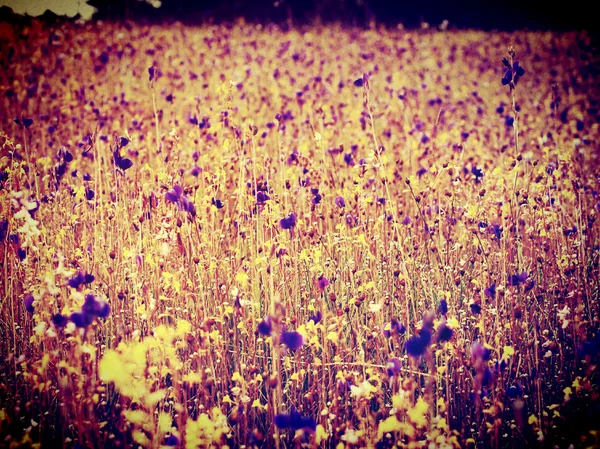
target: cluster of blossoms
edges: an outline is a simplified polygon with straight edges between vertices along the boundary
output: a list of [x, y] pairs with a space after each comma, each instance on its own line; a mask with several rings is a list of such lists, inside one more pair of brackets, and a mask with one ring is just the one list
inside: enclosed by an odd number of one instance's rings
[[[174, 185], [172, 190], [168, 191], [165, 195], [165, 200], [175, 204], [179, 210], [187, 211], [191, 216], [195, 216], [196, 214], [195, 206], [187, 196], [183, 194], [184, 192], [182, 187], [176, 184]], [[221, 203], [219, 200], [213, 200], [213, 204], [218, 208]]]
[[[52, 319], [53, 324], [60, 328], [65, 327], [70, 320], [77, 328], [86, 328], [90, 325], [98, 318], [107, 318], [110, 314], [110, 305], [105, 301], [97, 297], [89, 292], [85, 297], [81, 310], [73, 312], [69, 317], [63, 315], [59, 313], [54, 315]], [[91, 283], [96, 279], [92, 274], [80, 271], [67, 281], [67, 285], [75, 290], [80, 287]], [[25, 300], [25, 305], [28, 311], [33, 312], [33, 300], [28, 297]]]
[[502, 85], [508, 85], [511, 91], [515, 88], [515, 86], [521, 77], [525, 75], [525, 70], [520, 66], [518, 61], [514, 61], [515, 54], [514, 50], [511, 46], [508, 51], [509, 53], [510, 61], [504, 57], [501, 62], [506, 66], [506, 70], [504, 73], [502, 80]]

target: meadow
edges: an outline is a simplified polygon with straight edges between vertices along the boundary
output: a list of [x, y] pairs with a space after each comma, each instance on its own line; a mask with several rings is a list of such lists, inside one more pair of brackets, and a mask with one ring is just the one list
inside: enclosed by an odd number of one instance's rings
[[117, 23], [0, 25], [0, 447], [161, 448], [547, 448], [600, 447], [599, 328], [599, 177], [600, 61], [586, 32], [500, 31], [383, 28], [359, 29], [333, 24], [287, 29], [241, 22], [193, 26]]

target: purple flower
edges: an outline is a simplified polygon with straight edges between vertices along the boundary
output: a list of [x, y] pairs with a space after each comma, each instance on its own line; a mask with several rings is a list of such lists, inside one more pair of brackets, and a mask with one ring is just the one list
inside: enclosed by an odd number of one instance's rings
[[407, 352], [410, 356], [414, 357], [418, 357], [424, 354], [427, 348], [427, 344], [422, 340], [420, 336], [414, 336], [410, 338], [410, 339], [406, 341], [405, 346]]
[[417, 171], [416, 173], [418, 177], [422, 177], [428, 170], [425, 167], [421, 166]]
[[354, 166], [355, 164], [355, 162], [352, 153], [345, 153], [344, 155], [344, 159], [345, 163], [349, 166]]
[[26, 250], [22, 248], [18, 248], [17, 251], [17, 255], [20, 261], [23, 261], [27, 256], [27, 254]]
[[197, 177], [198, 177], [202, 170], [201, 169], [199, 166], [195, 165], [193, 169], [191, 171], [192, 176]]
[[357, 87], [362, 87], [364, 84], [363, 78], [359, 78], [355, 80], [353, 84]]
[[444, 323], [441, 323], [437, 330], [436, 340], [438, 343], [443, 342], [449, 341], [452, 337], [453, 333], [453, 330]]
[[320, 276], [318, 280], [318, 284], [319, 288], [323, 291], [329, 284], [329, 282], [327, 278], [323, 276]]
[[25, 310], [30, 313], [32, 313], [34, 312], [34, 308], [33, 303], [35, 300], [33, 296], [33, 295], [30, 294], [24, 298], [24, 302]]
[[354, 214], [348, 213], [345, 218], [346, 224], [351, 228], [353, 228], [357, 226], [358, 224], [358, 219]]
[[270, 316], [268, 316], [260, 322], [257, 327], [257, 331], [262, 335], [266, 336], [270, 336], [272, 332], [272, 324]]
[[90, 189], [91, 188], [86, 188], [85, 191], [85, 195], [87, 200], [90, 201], [95, 197], [95, 193], [94, 190]]
[[4, 242], [7, 239], [9, 223], [7, 219], [2, 219], [0, 222], [0, 242]]
[[423, 355], [426, 351], [431, 341], [431, 329], [425, 326], [421, 328], [418, 336], [414, 336], [406, 341], [405, 345], [407, 352], [410, 356], [417, 357]]
[[311, 199], [312, 204], [316, 205], [320, 203], [322, 199], [322, 195], [319, 193], [318, 189], [314, 188], [312, 189], [311, 189], [313, 196], [312, 201]]
[[110, 313], [110, 308], [109, 304], [105, 301], [99, 300], [92, 294], [86, 295], [84, 304], [82, 307], [82, 312], [84, 314], [101, 318], [107, 318]]
[[448, 311], [448, 307], [447, 302], [445, 299], [442, 299], [441, 301], [440, 299], [439, 310], [442, 315], [446, 315]]
[[[168, 191], [165, 195], [165, 200], [176, 204], [178, 210], [183, 210], [189, 213], [194, 217], [196, 213], [194, 204], [191, 202], [187, 196], [183, 195], [183, 188], [177, 184], [174, 185], [172, 190]], [[214, 199], [213, 197], [213, 204], [215, 204]]]
[[270, 198], [266, 193], [262, 191], [258, 191], [256, 195], [256, 199], [257, 203], [263, 203], [269, 200], [270, 200]]
[[476, 303], [472, 303], [471, 305], [470, 303], [470, 309], [472, 313], [476, 315], [481, 313], [482, 308], [480, 304]]
[[398, 374], [401, 370], [402, 365], [401, 364], [400, 360], [396, 358], [392, 358], [387, 362], [386, 367], [388, 376], [391, 377], [396, 374]]
[[56, 314], [52, 317], [52, 321], [55, 326], [60, 328], [66, 326], [67, 322], [68, 322], [68, 318], [61, 314]]
[[336, 206], [340, 208], [344, 208], [346, 206], [345, 199], [341, 196], [337, 195], [334, 201], [334, 202]]
[[33, 124], [33, 120], [30, 118], [28, 118], [21, 116], [21, 119], [18, 118], [14, 120], [15, 123], [20, 126], [25, 126], [23, 127], [28, 128]]
[[283, 413], [277, 414], [274, 418], [274, 425], [280, 429], [284, 429], [289, 428], [294, 431], [300, 430], [302, 429], [308, 431], [315, 431], [317, 426], [316, 422], [313, 418], [302, 415], [298, 412], [292, 407], [289, 413]]
[[317, 311], [315, 315], [310, 315], [308, 321], [313, 321], [314, 324], [318, 324], [322, 319], [322, 315], [321, 311]]
[[494, 299], [496, 294], [496, 284], [494, 281], [489, 287], [484, 290], [484, 295], [487, 297]]
[[80, 285], [84, 284], [85, 278], [85, 274], [79, 270], [72, 278], [67, 281], [67, 284], [71, 287], [77, 289]]
[[70, 319], [76, 326], [77, 327], [81, 328], [85, 328], [87, 327], [92, 323], [94, 319], [94, 315], [81, 312], [74, 312], [73, 314], [72, 312]]
[[300, 348], [304, 343], [304, 337], [299, 333], [295, 331], [284, 331], [281, 335], [280, 342], [286, 345], [290, 350], [294, 351]]
[[148, 68], [149, 80], [151, 83], [154, 79], [156, 74], [156, 70], [154, 66], [152, 66]]
[[489, 227], [492, 232], [496, 240], [499, 241], [501, 238], [503, 230], [501, 226], [497, 224], [493, 224]]
[[407, 226], [412, 223], [412, 221], [410, 217], [409, 216], [405, 216], [402, 222], [403, 225], [406, 226]]
[[476, 184], [480, 182], [480, 178], [484, 177], [482, 176], [484, 175], [482, 170], [474, 166], [471, 168], [471, 172], [475, 177]]
[[506, 394], [508, 398], [512, 398], [513, 399], [519, 396], [523, 393], [522, 389], [520, 385], [516, 386], [512, 385], [506, 389]]
[[211, 204], [215, 206], [218, 209], [220, 209], [224, 207], [224, 206], [221, 200], [217, 199], [215, 199], [214, 196], [211, 200]]
[[126, 146], [129, 144], [130, 140], [127, 138], [123, 136], [122, 136], [120, 137], [119, 138], [118, 143], [121, 148]]
[[106, 318], [109, 316], [110, 312], [110, 305], [105, 301], [97, 301], [95, 305], [95, 312], [97, 317], [100, 318]]
[[164, 446], [178, 446], [180, 442], [179, 438], [175, 435], [172, 434], [165, 438]]
[[279, 223], [281, 228], [284, 229], [291, 229], [295, 227], [297, 222], [297, 218], [295, 214], [294, 213], [290, 213], [287, 217], [282, 218]]
[[179, 202], [183, 192], [183, 188], [182, 187], [178, 185], [174, 185], [172, 190], [168, 191], [165, 195], [165, 200], [169, 201], [170, 202], [177, 203]]
[[508, 285], [511, 286], [517, 286], [520, 284], [525, 283], [528, 277], [528, 273], [526, 271], [512, 275], [508, 277]]
[[120, 154], [118, 147], [113, 153], [114, 161], [116, 166], [120, 169], [124, 171], [128, 169], [133, 166], [133, 162], [129, 159], [127, 158], [123, 158]]

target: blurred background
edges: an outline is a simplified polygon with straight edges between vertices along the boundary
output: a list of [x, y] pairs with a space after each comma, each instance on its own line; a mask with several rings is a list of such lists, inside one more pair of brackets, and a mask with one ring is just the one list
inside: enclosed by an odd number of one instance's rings
[[590, 2], [583, 0], [553, 3], [536, 0], [501, 0], [493, 1], [471, 0], [397, 0], [205, 0], [87, 0], [4, 0], [0, 0], [0, 20], [19, 20], [19, 15], [42, 16], [50, 21], [63, 16], [75, 17], [82, 20], [97, 19], [108, 20], [125, 18], [130, 20], [163, 21], [177, 20], [195, 24], [204, 22], [230, 20], [243, 16], [249, 22], [275, 22], [285, 26], [319, 22], [337, 21], [356, 26], [368, 26], [376, 22], [394, 26], [400, 23], [407, 28], [426, 26], [437, 27], [447, 19], [449, 27], [506, 30], [520, 29], [561, 31], [586, 29], [591, 32], [598, 32], [598, 21]]

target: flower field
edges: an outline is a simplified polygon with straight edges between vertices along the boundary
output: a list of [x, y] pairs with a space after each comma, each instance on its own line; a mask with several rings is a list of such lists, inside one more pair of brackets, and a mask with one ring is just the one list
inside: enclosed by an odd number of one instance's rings
[[288, 29], [240, 22], [197, 26], [101, 23], [49, 25], [34, 21], [27, 25], [0, 23], [0, 446], [10, 448], [169, 448], [580, 448], [600, 447], [599, 327], [600, 189], [600, 60], [586, 32], [505, 32], [441, 29], [347, 28], [336, 24]]

